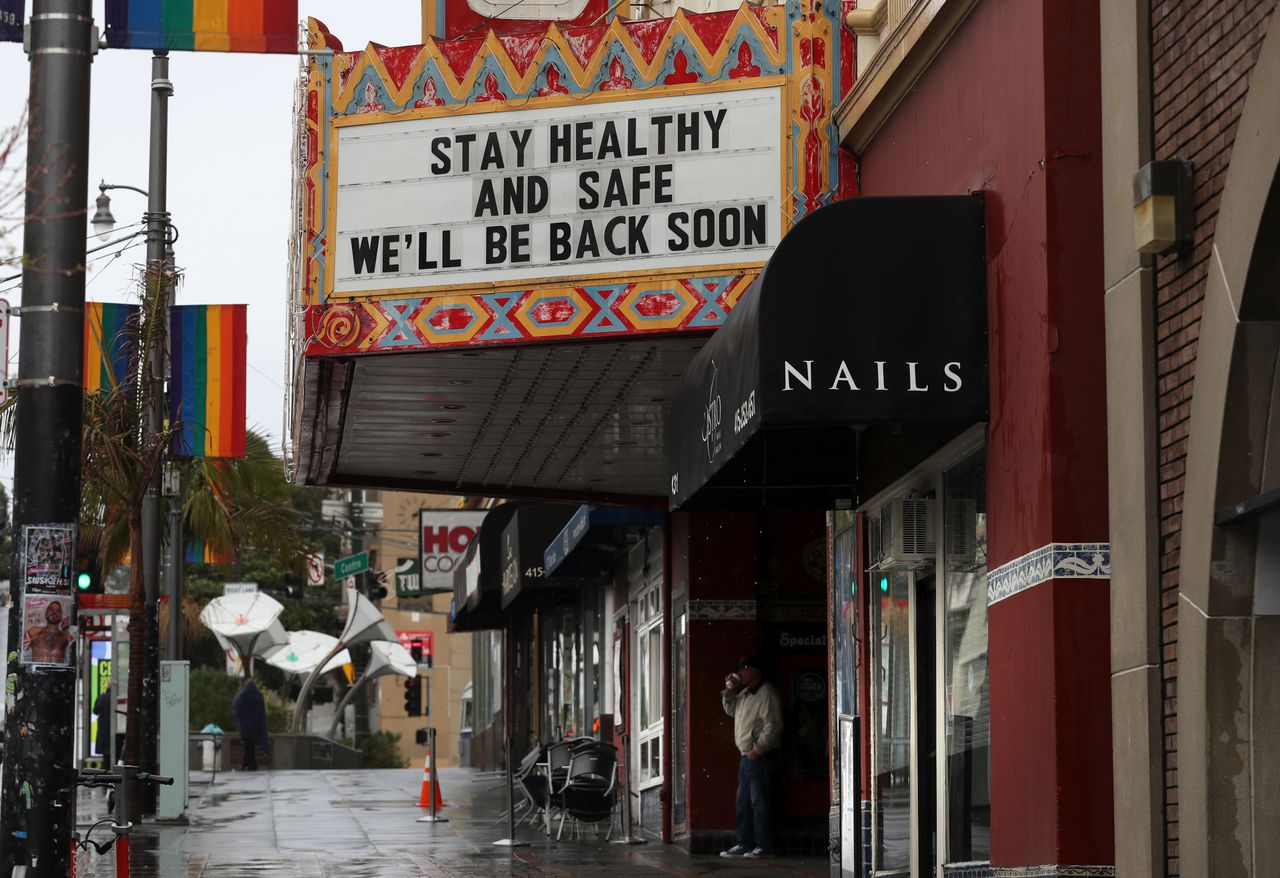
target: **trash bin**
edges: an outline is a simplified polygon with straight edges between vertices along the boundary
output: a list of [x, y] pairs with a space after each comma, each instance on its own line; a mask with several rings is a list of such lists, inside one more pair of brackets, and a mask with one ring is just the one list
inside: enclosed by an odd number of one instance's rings
[[216, 773], [219, 755], [222, 745], [223, 730], [215, 724], [208, 724], [201, 730], [201, 734], [209, 736], [202, 743], [202, 770]]

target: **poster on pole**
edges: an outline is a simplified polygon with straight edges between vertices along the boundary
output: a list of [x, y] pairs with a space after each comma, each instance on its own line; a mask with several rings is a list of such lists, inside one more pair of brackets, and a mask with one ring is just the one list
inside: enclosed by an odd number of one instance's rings
[[22, 531], [21, 560], [22, 588], [46, 592], [70, 593], [75, 543], [75, 527], [71, 524], [50, 524], [46, 525], [24, 525]]
[[74, 668], [74, 635], [71, 631], [70, 615], [71, 609], [69, 596], [38, 594], [28, 594], [23, 597], [21, 626], [22, 636], [19, 660], [22, 664]]

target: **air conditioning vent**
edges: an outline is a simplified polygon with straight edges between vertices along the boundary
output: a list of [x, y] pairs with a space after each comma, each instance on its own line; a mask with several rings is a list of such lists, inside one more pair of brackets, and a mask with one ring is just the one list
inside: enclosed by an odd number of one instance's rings
[[950, 566], [961, 566], [973, 564], [976, 554], [977, 503], [974, 499], [947, 500], [944, 516], [944, 548], [945, 562]]
[[904, 565], [913, 565], [934, 561], [936, 552], [936, 544], [933, 537], [933, 516], [934, 502], [928, 499], [898, 498], [889, 501], [869, 518], [869, 566], [873, 568], [885, 568]]

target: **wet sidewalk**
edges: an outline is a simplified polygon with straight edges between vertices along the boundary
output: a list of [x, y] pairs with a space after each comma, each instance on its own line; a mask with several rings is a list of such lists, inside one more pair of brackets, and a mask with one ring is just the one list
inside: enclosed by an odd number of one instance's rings
[[[427, 810], [416, 807], [422, 776], [421, 769], [318, 772], [289, 771], [217, 774], [193, 773], [188, 826], [147, 824], [133, 831], [133, 858], [135, 878], [243, 878], [247, 876], [281, 876], [285, 878], [479, 878], [483, 876], [552, 876], [574, 878], [649, 876], [653, 878], [752, 878], [775, 875], [827, 878], [826, 860], [787, 857], [754, 861], [687, 854], [677, 847], [652, 842], [636, 846], [610, 844], [588, 826], [573, 840], [566, 824], [564, 840], [548, 839], [540, 827], [520, 826], [516, 838], [532, 843], [527, 847], [504, 849], [492, 845], [506, 833], [504, 776], [461, 769], [442, 769], [440, 779], [449, 823], [416, 823]], [[82, 830], [104, 813], [105, 793], [94, 791], [82, 793], [79, 815]], [[95, 856], [81, 875], [112, 876], [113, 852], [101, 859]], [[106, 837], [100, 828], [93, 838]]]

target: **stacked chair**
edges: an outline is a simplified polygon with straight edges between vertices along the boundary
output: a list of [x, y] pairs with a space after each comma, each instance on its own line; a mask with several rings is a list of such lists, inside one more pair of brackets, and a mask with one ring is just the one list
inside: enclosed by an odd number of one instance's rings
[[519, 818], [516, 825], [542, 817], [549, 823], [559, 813], [558, 840], [562, 837], [566, 821], [573, 819], [575, 833], [579, 825], [611, 821], [606, 839], [611, 836], [613, 815], [617, 801], [617, 752], [613, 745], [590, 738], [576, 738], [534, 748], [524, 758], [514, 775], [515, 785], [523, 799], [516, 807]]
[[606, 839], [612, 834], [612, 819], [617, 799], [617, 752], [612, 745], [589, 738], [578, 738], [567, 743], [569, 759], [562, 775], [558, 775], [553, 764], [550, 783], [550, 805], [561, 813], [557, 839], [562, 837], [566, 819], [573, 818], [575, 831], [582, 824], [598, 824], [605, 821], [611, 822]]

